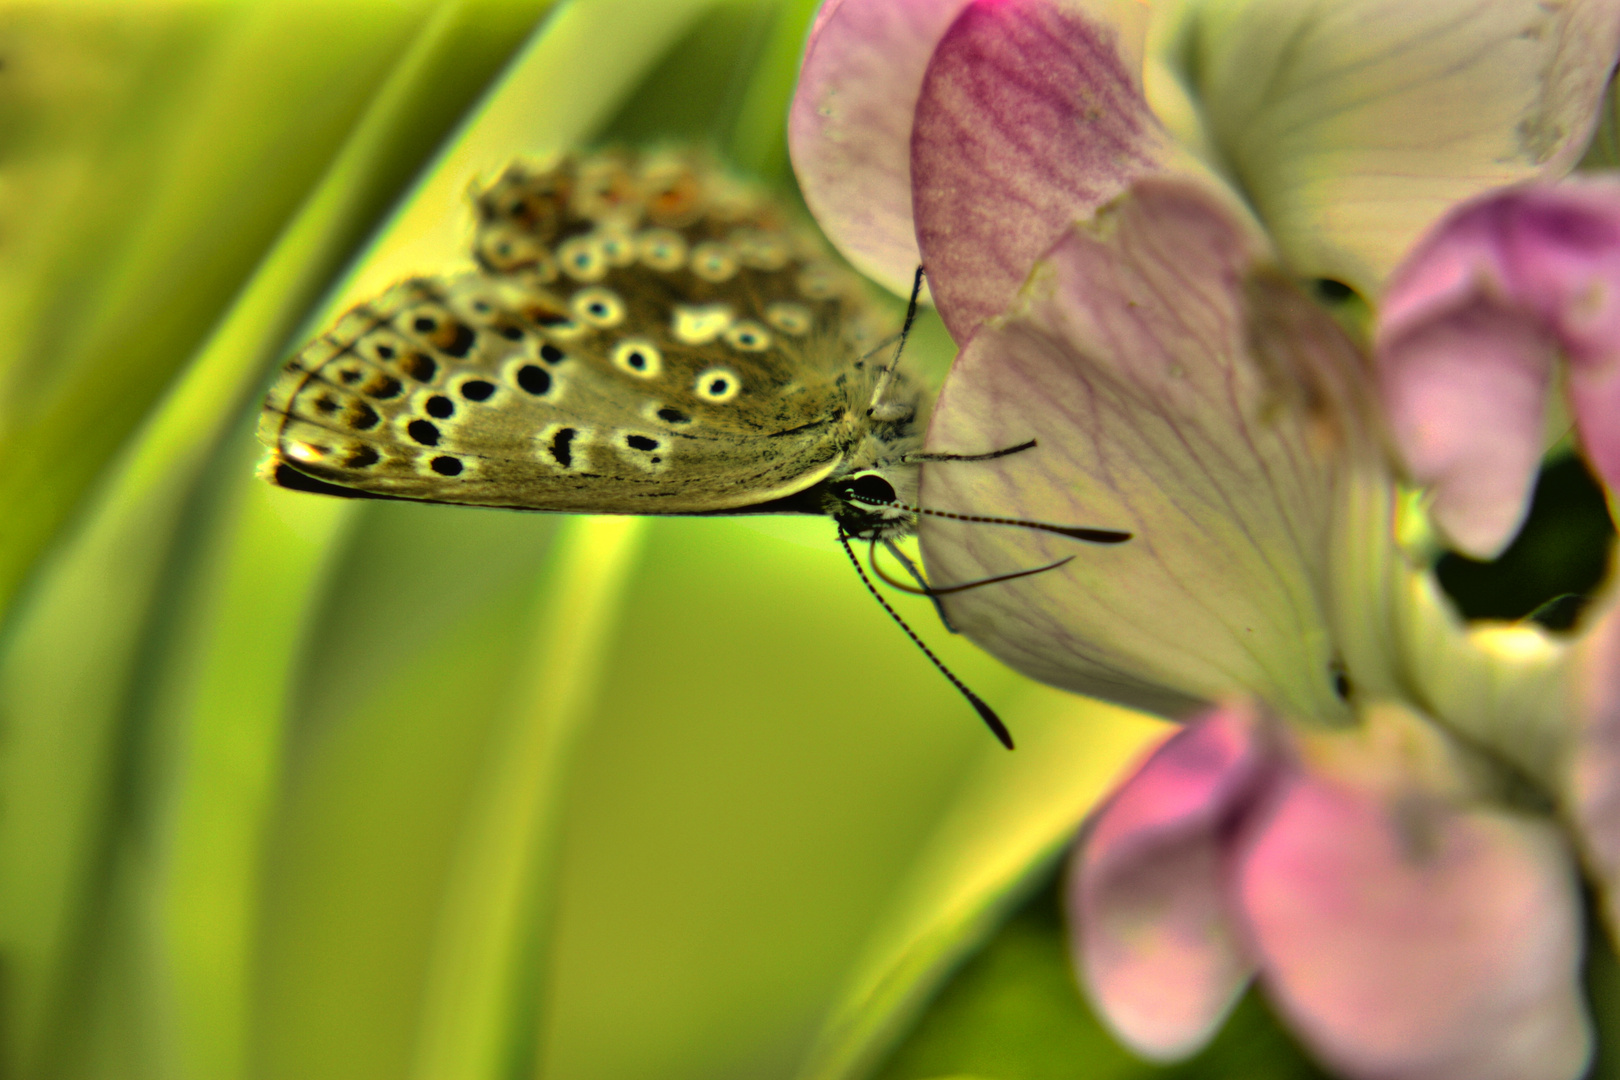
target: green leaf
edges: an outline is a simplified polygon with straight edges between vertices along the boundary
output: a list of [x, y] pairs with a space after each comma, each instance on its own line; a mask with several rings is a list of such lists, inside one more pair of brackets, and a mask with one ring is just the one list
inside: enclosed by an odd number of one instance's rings
[[[4, 607], [90, 485], [176, 377], [213, 339], [227, 306], [249, 289], [261, 299], [260, 349], [273, 354], [337, 267], [534, 26], [550, 0], [412, 0], [396, 4], [26, 5], [5, 13], [7, 94], [0, 146], [9, 165], [5, 245], [0, 262], [0, 500], [8, 509], [0, 546], [0, 608]], [[266, 265], [288, 249], [277, 280], [283, 303], [274, 313], [264, 310]], [[234, 414], [226, 403], [211, 418], [214, 432]]]
[[1612, 940], [1598, 918], [1589, 918], [1585, 980], [1597, 1036], [1595, 1056], [1586, 1080], [1620, 1080], [1620, 962], [1617, 958]]

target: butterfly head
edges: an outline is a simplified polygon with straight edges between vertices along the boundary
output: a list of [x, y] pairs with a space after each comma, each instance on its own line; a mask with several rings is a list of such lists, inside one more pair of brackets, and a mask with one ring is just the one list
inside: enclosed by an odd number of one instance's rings
[[915, 500], [920, 466], [896, 461], [887, 465], [874, 466], [827, 482], [824, 489], [827, 510], [845, 534], [854, 539], [873, 540], [893, 539], [913, 534], [916, 525]]

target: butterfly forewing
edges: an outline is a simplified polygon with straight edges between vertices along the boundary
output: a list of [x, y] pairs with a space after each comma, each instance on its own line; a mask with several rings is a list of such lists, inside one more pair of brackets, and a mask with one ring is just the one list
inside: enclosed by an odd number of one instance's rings
[[515, 164], [476, 198], [478, 270], [441, 279], [410, 279], [351, 311], [288, 362], [266, 401], [260, 432], [276, 461], [316, 479], [365, 493], [442, 502], [586, 512], [691, 513], [749, 506], [807, 488], [834, 470], [871, 431], [866, 411], [876, 371], [858, 359], [872, 344], [871, 316], [857, 285], [773, 203], [687, 155], [604, 154], [541, 171]]

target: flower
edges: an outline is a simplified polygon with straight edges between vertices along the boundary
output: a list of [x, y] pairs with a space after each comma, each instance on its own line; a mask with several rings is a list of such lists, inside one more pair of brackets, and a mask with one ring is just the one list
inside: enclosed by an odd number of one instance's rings
[[[1071, 898], [1082, 983], [1119, 1036], [1149, 1056], [1180, 1057], [1201, 1046], [1252, 973], [1316, 1054], [1347, 1076], [1574, 1077], [1585, 1065], [1591, 1034], [1576, 988], [1582, 933], [1571, 848], [1580, 848], [1599, 886], [1619, 886], [1620, 844], [1607, 812], [1620, 771], [1600, 766], [1616, 714], [1598, 629], [1571, 645], [1529, 628], [1465, 627], [1436, 588], [1392, 454], [1427, 425], [1470, 432], [1426, 458], [1409, 450], [1407, 474], [1433, 484], [1437, 525], [1481, 551], [1447, 487], [1452, 476], [1495, 477], [1472, 457], [1489, 435], [1436, 419], [1436, 397], [1488, 402], [1514, 416], [1513, 481], [1495, 479], [1486, 551], [1516, 526], [1539, 449], [1539, 399], [1551, 343], [1595, 342], [1571, 370], [1607, 377], [1607, 262], [1562, 251], [1533, 259], [1484, 242], [1467, 210], [1401, 261], [1459, 202], [1563, 177], [1581, 155], [1620, 45], [1620, 5], [1600, 1], [1552, 6], [1508, 0], [1411, 5], [1005, 0], [939, 3], [844, 0], [824, 6], [811, 35], [789, 126], [795, 165], [812, 212], [856, 265], [895, 287], [922, 261], [942, 318], [962, 347], [930, 422], [929, 451], [961, 454], [1038, 444], [994, 461], [927, 465], [921, 497], [928, 508], [1130, 530], [1132, 543], [1088, 553], [1047, 572], [953, 594], [945, 602], [962, 632], [1016, 668], [1054, 685], [1188, 720], [1104, 805], [1076, 850]], [[946, 585], [1056, 562], [1073, 544], [1045, 533], [924, 518], [921, 543], [931, 577]], [[1534, 370], [1512, 382], [1458, 380], [1456, 333], [1444, 353], [1420, 352], [1427, 317], [1462, 311], [1480, 295], [1505, 296], [1524, 329], [1492, 371]], [[1519, 208], [1585, 199], [1576, 187], [1563, 196], [1519, 195]], [[1581, 428], [1594, 459], [1609, 411]], [[1571, 382], [1578, 415], [1602, 394]], [[1460, 251], [1502, 272], [1456, 271]]]
[[1395, 273], [1380, 308], [1379, 378], [1393, 434], [1413, 478], [1433, 489], [1434, 518], [1457, 547], [1479, 558], [1498, 555], [1520, 526], [1543, 447], [1546, 400], [1559, 355], [1567, 361], [1566, 394], [1587, 459], [1610, 488], [1620, 486], [1620, 179], [1611, 174], [1489, 192], [1454, 209], [1425, 236]]
[[1466, 783], [1468, 766], [1429, 723], [1398, 707], [1369, 708], [1355, 730], [1298, 738], [1243, 705], [1214, 710], [1167, 741], [1096, 816], [1072, 866], [1077, 965], [1126, 1039], [1158, 1056], [1173, 1057], [1199, 1046], [1257, 967], [1280, 1009], [1331, 1066], [1352, 1076], [1520, 1077], [1577, 1075], [1585, 1064], [1591, 1040], [1577, 988], [1581, 935], [1576, 883], [1563, 839], [1551, 821], [1479, 802]]

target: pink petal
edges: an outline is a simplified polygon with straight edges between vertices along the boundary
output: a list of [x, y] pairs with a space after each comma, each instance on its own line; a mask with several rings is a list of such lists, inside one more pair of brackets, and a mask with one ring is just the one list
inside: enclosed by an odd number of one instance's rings
[[1433, 488], [1432, 517], [1459, 550], [1476, 558], [1493, 559], [1510, 542], [1524, 520], [1542, 453], [1546, 390], [1551, 377], [1552, 345], [1529, 321], [1484, 297], [1440, 316], [1387, 334], [1379, 349], [1379, 375], [1391, 431], [1412, 478]]
[[1620, 365], [1610, 362], [1603, 366], [1575, 366], [1570, 372], [1568, 380], [1569, 395], [1583, 453], [1595, 472], [1611, 491], [1620, 490]]
[[1505, 190], [1464, 206], [1448, 217], [1412, 252], [1393, 279], [1381, 313], [1379, 373], [1396, 441], [1415, 479], [1435, 487], [1435, 517], [1462, 550], [1480, 557], [1494, 556], [1506, 545], [1520, 524], [1543, 447], [1543, 399], [1554, 358], [1561, 353], [1571, 362], [1569, 387], [1585, 448], [1597, 469], [1611, 484], [1620, 483], [1620, 311], [1620, 182], [1601, 180]]
[[1578, 647], [1575, 674], [1578, 723], [1569, 779], [1568, 812], [1576, 824], [1588, 868], [1600, 888], [1611, 938], [1620, 942], [1620, 607], [1612, 606], [1584, 635]]
[[1039, 258], [1067, 226], [1119, 193], [1137, 176], [1156, 171], [1167, 155], [1165, 137], [1141, 89], [1141, 44], [1150, 10], [1147, 5], [1115, 0], [979, 0], [968, 7], [945, 34], [931, 60], [917, 102], [910, 157], [917, 236], [940, 312], [956, 341], [964, 343], [981, 321], [1004, 310]]
[[1234, 931], [1227, 893], [1227, 850], [1230, 838], [1265, 780], [1266, 754], [1260, 719], [1246, 706], [1213, 711], [1163, 743], [1095, 816], [1076, 851], [1069, 875], [1069, 904], [1076, 966], [1083, 984], [1103, 1017], [1123, 1041], [1151, 1059], [1185, 1057], [1206, 1043], [1245, 986], [1254, 968]]
[[[1131, 541], [1105, 548], [1034, 530], [924, 518], [920, 530], [930, 578], [942, 587], [1070, 559], [1057, 569], [953, 594], [945, 603], [963, 633], [1017, 669], [1058, 686], [1173, 715], [1225, 698], [1252, 693], [1300, 715], [1326, 718], [1345, 714], [1333, 687], [1334, 653], [1322, 607], [1332, 518], [1355, 456], [1346, 445], [1331, 376], [1356, 373], [1362, 361], [1332, 321], [1310, 302], [1271, 279], [1249, 280], [1264, 247], [1214, 195], [1183, 181], [1144, 180], [1089, 225], [1070, 230], [1044, 260], [1012, 313], [982, 328], [957, 359], [931, 419], [928, 450], [971, 455], [1037, 440], [1036, 448], [992, 461], [925, 465], [921, 501], [936, 510], [1129, 531]], [[1304, 376], [1323, 378], [1306, 392]]]
[[1567, 851], [1552, 823], [1493, 810], [1460, 810], [1419, 794], [1385, 799], [1299, 774], [1287, 785], [1240, 867], [1241, 900], [1269, 991], [1280, 1009], [1329, 1067], [1355, 1080], [1574, 1080], [1586, 1066], [1593, 1040], [1578, 985], [1582, 943], [1578, 897]]
[[804, 199], [826, 234], [855, 267], [900, 294], [908, 292], [919, 257], [912, 220], [910, 146], [913, 113], [928, 61], [940, 38], [968, 0], [830, 0], [821, 9], [812, 28], [789, 117], [787, 140]]

